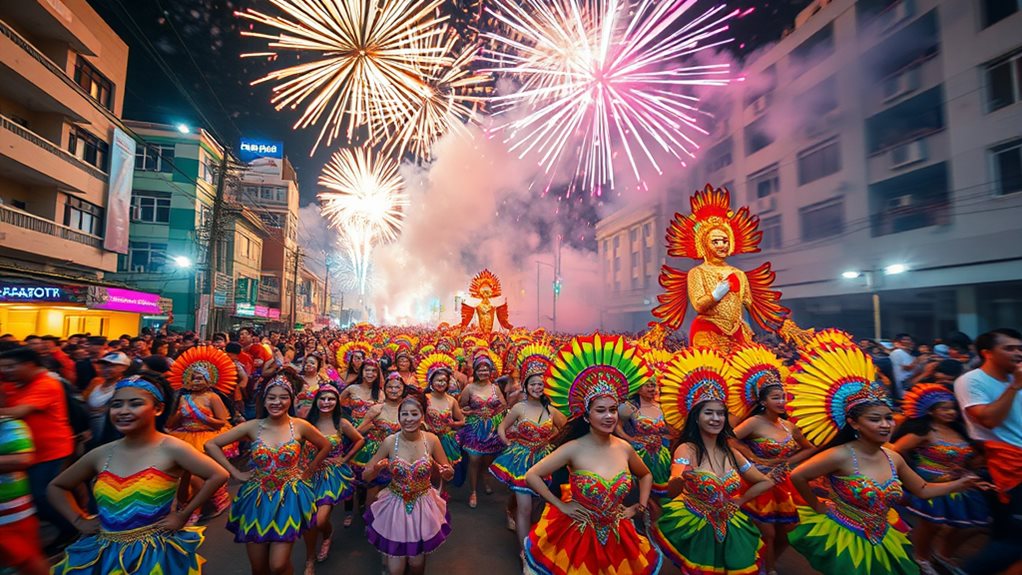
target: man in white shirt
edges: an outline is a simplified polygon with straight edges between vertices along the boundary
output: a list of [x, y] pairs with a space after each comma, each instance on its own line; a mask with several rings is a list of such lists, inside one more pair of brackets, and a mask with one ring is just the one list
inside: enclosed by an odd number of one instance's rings
[[964, 374], [956, 380], [954, 387], [957, 400], [965, 415], [965, 421], [972, 438], [983, 443], [991, 476], [998, 489], [999, 502], [991, 507], [994, 519], [991, 538], [986, 547], [966, 562], [962, 570], [970, 575], [980, 575], [1000, 573], [1022, 558], [1022, 538], [1018, 535], [1022, 530], [1022, 392], [1022, 334], [1013, 329], [998, 329], [979, 336], [975, 342], [977, 353], [982, 360], [980, 367]]
[[908, 334], [903, 333], [895, 336], [893, 343], [895, 347], [889, 357], [892, 365], [894, 380], [892, 394], [899, 400], [903, 397], [906, 384], [925, 359], [921, 356], [917, 357], [913, 356], [914, 344], [913, 338]]

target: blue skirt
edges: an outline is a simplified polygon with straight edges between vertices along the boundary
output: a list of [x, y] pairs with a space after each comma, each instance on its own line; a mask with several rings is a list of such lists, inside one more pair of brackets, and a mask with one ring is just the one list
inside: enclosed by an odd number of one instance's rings
[[259, 479], [252, 479], [241, 486], [231, 505], [226, 526], [235, 536], [235, 542], [243, 543], [290, 542], [296, 541], [311, 524], [316, 508], [315, 494], [310, 484], [301, 480], [288, 481], [275, 490], [264, 489]]

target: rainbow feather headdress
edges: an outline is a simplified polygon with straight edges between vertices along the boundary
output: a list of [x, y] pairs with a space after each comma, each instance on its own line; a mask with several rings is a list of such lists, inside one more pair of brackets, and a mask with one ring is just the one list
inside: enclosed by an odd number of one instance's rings
[[519, 350], [517, 356], [517, 361], [520, 377], [523, 381], [530, 376], [545, 374], [550, 365], [554, 352], [550, 346], [540, 343], [532, 343]]
[[668, 365], [661, 383], [661, 408], [668, 424], [677, 429], [682, 429], [689, 413], [695, 405], [708, 401], [726, 401], [728, 381], [731, 376], [731, 369], [725, 357], [715, 350], [708, 348], [687, 348], [678, 352]]
[[888, 403], [889, 399], [883, 387], [876, 382], [876, 370], [871, 358], [854, 345], [834, 345], [822, 344], [799, 361], [789, 379], [788, 391], [790, 399], [787, 405], [789, 413], [809, 441], [818, 446], [827, 444], [846, 423], [848, 413], [857, 406], [866, 403]]
[[343, 374], [347, 372], [354, 353], [359, 352], [363, 353], [363, 359], [368, 359], [372, 356], [373, 348], [370, 344], [364, 341], [349, 341], [337, 348], [336, 355], [336, 359], [339, 372]]
[[636, 391], [649, 376], [649, 370], [644, 361], [638, 356], [634, 347], [626, 343], [625, 338], [618, 336], [604, 336], [597, 332], [590, 336], [579, 336], [572, 339], [560, 349], [546, 374], [546, 393], [552, 405], [570, 417], [577, 417], [584, 414], [593, 400], [602, 396], [609, 396], [621, 403]]
[[903, 414], [908, 420], [926, 416], [931, 409], [939, 403], [956, 401], [953, 392], [945, 386], [937, 384], [917, 384], [906, 393], [901, 404]]
[[171, 386], [176, 390], [181, 388], [185, 382], [191, 380], [193, 371], [197, 370], [207, 377], [212, 387], [221, 393], [232, 394], [237, 383], [237, 368], [233, 360], [223, 351], [208, 345], [202, 345], [188, 349], [176, 359], [167, 375], [167, 379]]
[[728, 386], [728, 411], [740, 420], [747, 418], [758, 404], [760, 393], [766, 388], [775, 386], [783, 388], [783, 383], [789, 378], [790, 370], [775, 354], [762, 345], [757, 344], [744, 347], [733, 354], [730, 359], [731, 377]]
[[434, 375], [441, 370], [446, 370], [452, 373], [457, 370], [457, 363], [450, 355], [440, 352], [434, 352], [422, 358], [419, 362], [417, 368], [417, 378], [420, 383], [426, 385], [430, 384]]

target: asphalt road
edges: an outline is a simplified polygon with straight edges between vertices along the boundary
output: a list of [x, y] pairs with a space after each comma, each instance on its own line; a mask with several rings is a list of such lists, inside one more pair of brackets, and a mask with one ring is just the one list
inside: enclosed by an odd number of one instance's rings
[[[491, 495], [479, 494], [479, 506], [473, 510], [467, 506], [467, 487], [452, 489], [449, 505], [453, 530], [447, 541], [428, 558], [426, 573], [431, 574], [460, 575], [520, 575], [522, 571], [518, 557], [518, 548], [513, 534], [505, 528], [504, 507], [508, 493], [501, 487]], [[316, 566], [316, 574], [332, 574], [336, 573], [373, 575], [382, 573], [381, 555], [367, 542], [361, 517], [356, 517], [352, 526], [346, 529], [341, 526], [345, 511], [337, 507], [332, 516], [335, 532], [328, 560]], [[233, 542], [233, 536], [224, 527], [227, 513], [207, 523], [206, 539], [200, 551], [206, 559], [205, 572], [220, 575], [242, 575], [250, 573], [244, 546]], [[791, 550], [782, 556], [777, 572], [783, 575], [808, 575], [814, 573], [803, 559]], [[299, 575], [303, 572], [305, 557], [304, 542], [298, 542], [293, 553], [294, 572]], [[676, 575], [680, 572], [669, 564], [663, 571], [663, 575]]]

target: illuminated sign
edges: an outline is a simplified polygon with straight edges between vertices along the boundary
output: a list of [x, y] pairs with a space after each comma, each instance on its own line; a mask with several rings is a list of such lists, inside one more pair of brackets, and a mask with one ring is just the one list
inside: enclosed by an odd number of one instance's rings
[[280, 178], [282, 174], [283, 158], [283, 143], [278, 141], [242, 138], [241, 141], [239, 154], [241, 161], [248, 166], [248, 172]]
[[255, 317], [255, 308], [252, 304], [242, 303], [237, 303], [235, 307], [235, 315], [245, 317]]
[[79, 303], [85, 300], [84, 293], [89, 289], [85, 286], [60, 286], [45, 284], [0, 281], [0, 302], [20, 302], [24, 303], [39, 302], [64, 302]]
[[163, 312], [160, 303], [160, 295], [119, 288], [94, 286], [89, 289], [87, 304], [89, 308], [114, 311], [120, 311], [149, 314], [159, 314]]
[[256, 316], [265, 318], [269, 316], [269, 311], [268, 307], [264, 306], [256, 305], [254, 309]]
[[280, 319], [281, 315], [281, 310], [278, 308], [269, 308], [267, 317], [270, 319]]

